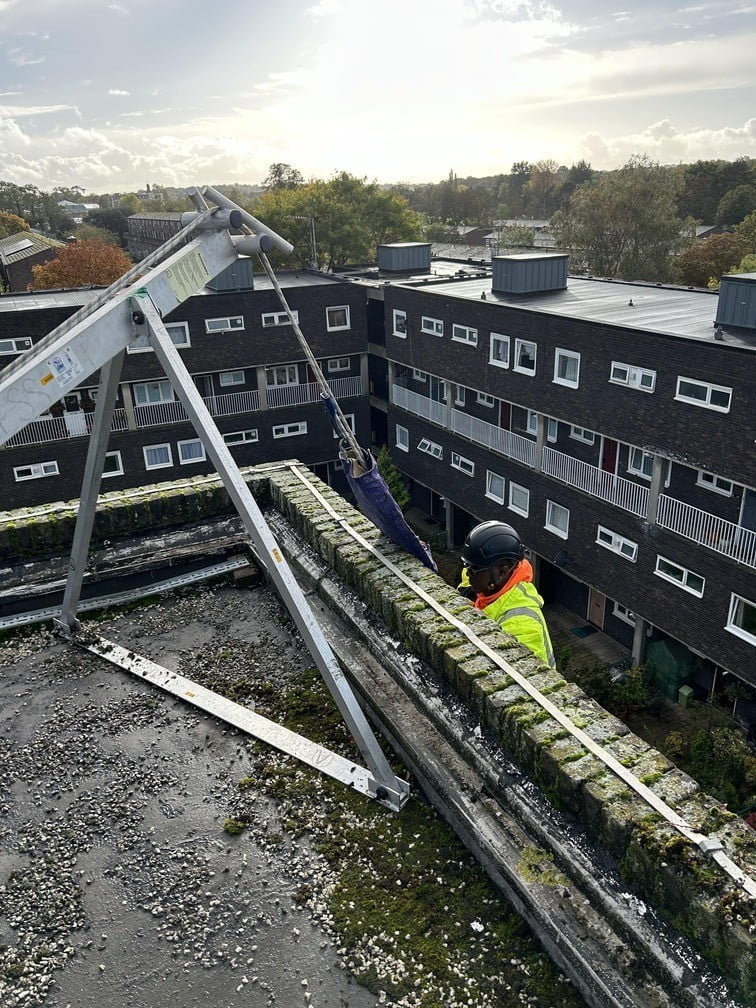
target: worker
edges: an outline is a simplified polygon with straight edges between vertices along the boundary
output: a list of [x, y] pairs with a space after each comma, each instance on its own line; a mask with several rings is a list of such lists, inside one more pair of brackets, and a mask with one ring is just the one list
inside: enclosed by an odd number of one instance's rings
[[533, 583], [533, 570], [528, 558], [528, 553], [515, 529], [511, 525], [498, 521], [486, 521], [473, 528], [466, 538], [462, 552], [463, 571], [459, 589], [466, 597], [474, 599], [473, 605], [499, 624], [500, 628], [513, 636], [532, 651], [550, 667], [555, 668], [553, 649], [542, 609], [544, 602]]

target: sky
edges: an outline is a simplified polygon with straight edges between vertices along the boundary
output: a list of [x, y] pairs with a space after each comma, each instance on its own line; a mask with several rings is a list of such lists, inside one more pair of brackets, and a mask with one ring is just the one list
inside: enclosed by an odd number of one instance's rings
[[514, 162], [550, 159], [568, 166], [583, 158], [600, 171], [621, 166], [631, 155], [644, 153], [663, 164], [756, 155], [756, 0], [617, 0], [480, 0], [217, 0], [0, 0], [0, 180], [47, 189], [77, 185], [93, 193], [135, 191], [150, 183], [174, 186], [262, 183], [272, 162], [289, 163], [307, 179], [326, 179], [341, 171], [383, 183], [440, 181], [453, 171], [460, 177], [507, 173]]

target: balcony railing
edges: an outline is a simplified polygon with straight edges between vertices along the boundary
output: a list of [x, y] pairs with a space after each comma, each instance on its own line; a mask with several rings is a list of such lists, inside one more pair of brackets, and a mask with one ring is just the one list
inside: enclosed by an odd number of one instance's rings
[[543, 447], [542, 472], [558, 480], [643, 518], [647, 515], [649, 495], [649, 488], [605, 471], [548, 447]]
[[662, 494], [659, 499], [658, 524], [716, 552], [723, 554], [750, 567], [756, 567], [756, 532], [710, 514], [683, 502]]
[[446, 419], [446, 405], [395, 384], [392, 388], [392, 402], [411, 413], [444, 427]]
[[[317, 382], [304, 384], [271, 386], [266, 389], [268, 406], [273, 408], [278, 407], [311, 403], [316, 402], [320, 399], [320, 387]], [[338, 399], [363, 395], [363, 379], [359, 376], [348, 377], [329, 380], [330, 388], [334, 396]]]
[[[68, 439], [76, 437], [90, 435], [95, 414], [78, 412], [67, 415], [40, 418], [29, 423], [6, 442], [6, 447], [16, 447]], [[121, 431], [129, 429], [125, 409], [119, 408], [114, 411], [110, 431]], [[77, 418], [75, 423], [71, 422], [71, 417]]]
[[134, 411], [137, 428], [152, 426], [161, 426], [187, 421], [187, 416], [183, 406], [179, 400], [141, 405], [135, 405]]
[[535, 463], [536, 449], [535, 442], [483, 420], [476, 418], [457, 410], [452, 410], [452, 430], [471, 441], [485, 446], [507, 457], [532, 467]]

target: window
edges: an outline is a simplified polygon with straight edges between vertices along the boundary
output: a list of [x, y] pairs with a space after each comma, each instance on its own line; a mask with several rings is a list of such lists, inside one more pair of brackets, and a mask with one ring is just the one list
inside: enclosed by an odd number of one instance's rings
[[504, 335], [492, 332], [490, 335], [490, 344], [489, 363], [495, 366], [505, 368], [509, 368], [510, 342], [509, 337]]
[[473, 346], [477, 346], [478, 338], [478, 330], [470, 327], [454, 324], [452, 330], [452, 340], [455, 341], [467, 343]]
[[205, 319], [205, 329], [207, 334], [244, 330], [244, 320], [243, 316], [234, 316], [232, 317], [226, 317], [210, 319]]
[[466, 401], [466, 387], [461, 385], [455, 385], [454, 404], [458, 406], [464, 406]]
[[634, 613], [625, 606], [618, 602], [614, 602], [613, 609], [613, 614], [617, 617], [633, 627], [636, 625], [636, 617]]
[[580, 427], [574, 425], [570, 427], [570, 438], [592, 445], [595, 440], [595, 433]]
[[569, 510], [563, 506], [551, 500], [547, 500], [545, 528], [561, 538], [568, 539], [569, 527]]
[[656, 371], [636, 367], [620, 362], [611, 362], [609, 382], [629, 386], [649, 393], [655, 390]]
[[489, 470], [486, 474], [486, 496], [498, 503], [504, 504], [505, 500], [505, 481], [502, 476]]
[[444, 333], [444, 324], [442, 320], [429, 317], [422, 317], [421, 322], [421, 331], [425, 333], [431, 334], [442, 337]]
[[[171, 340], [176, 347], [190, 347], [189, 327], [187, 322], [175, 322], [173, 323], [165, 323], [165, 327]], [[153, 348], [148, 342], [143, 345], [130, 345], [126, 348], [128, 353], [154, 352]], [[144, 341], [145, 337], [138, 337], [139, 340]]]
[[258, 441], [258, 429], [249, 429], [233, 432], [225, 433], [223, 436], [225, 444], [230, 446], [248, 443], [253, 443]]
[[533, 342], [517, 339], [515, 341], [515, 356], [513, 370], [524, 374], [535, 375], [536, 369], [537, 345]]
[[711, 384], [680, 376], [677, 381], [676, 400], [723, 412], [729, 412], [732, 393], [731, 388]]
[[529, 517], [529, 489], [510, 480], [509, 487], [509, 493], [508, 508], [518, 514], [524, 517]]
[[451, 461], [451, 465], [452, 467], [469, 476], [474, 476], [475, 468], [474, 462], [456, 452], [452, 452]]
[[56, 461], [45, 462], [15, 467], [14, 470], [14, 478], [17, 482], [51, 476], [59, 475], [59, 467]]
[[174, 401], [174, 395], [172, 387], [168, 380], [161, 380], [163, 381], [136, 383], [133, 387], [135, 405], [149, 405], [170, 402]]
[[525, 431], [529, 434], [535, 436], [537, 435], [538, 419], [538, 413], [528, 409]]
[[[282, 311], [261, 314], [262, 327], [282, 326], [291, 324], [288, 313]], [[299, 322], [298, 311], [294, 310], [291, 314], [295, 322]]]
[[273, 426], [272, 431], [274, 438], [284, 438], [294, 436], [298, 436], [307, 434], [307, 422], [305, 421], [291, 423]]
[[326, 315], [327, 331], [345, 330], [350, 328], [350, 306], [335, 306], [326, 308]]
[[25, 351], [31, 348], [32, 344], [31, 338], [5, 338], [0, 340], [0, 355], [7, 355]]
[[726, 630], [756, 646], [756, 604], [744, 598], [733, 593], [731, 597], [731, 601]]
[[149, 470], [170, 467], [173, 465], [171, 446], [168, 443], [144, 446], [143, 451], [146, 469]]
[[724, 479], [714, 474], [703, 471], [699, 471], [697, 477], [697, 484], [717, 493], [727, 496], [732, 496], [734, 491], [734, 482]]
[[556, 347], [553, 382], [559, 384], [573, 388], [577, 388], [579, 384], [580, 354], [575, 352]]
[[705, 579], [699, 575], [683, 567], [668, 559], [658, 555], [656, 565], [655, 572], [659, 577], [676, 584], [688, 592], [698, 597], [702, 597], [704, 592]]
[[640, 448], [631, 446], [629, 451], [628, 472], [648, 480], [652, 479], [654, 460], [654, 454], [645, 452]]
[[179, 461], [181, 465], [204, 461], [206, 458], [205, 449], [200, 439], [192, 439], [177, 442]]
[[558, 438], [558, 420], [551, 418], [547, 418], [547, 440], [552, 443], [556, 442]]
[[407, 314], [404, 310], [393, 309], [393, 335], [403, 338], [406, 338], [407, 332]]
[[494, 397], [486, 393], [478, 392], [476, 398], [477, 403], [490, 408], [493, 408], [495, 404], [495, 400]]
[[340, 357], [342, 358], [329, 359], [327, 363], [327, 371], [330, 373], [334, 373], [346, 371], [349, 371], [351, 367], [351, 362], [349, 357]]
[[245, 374], [243, 370], [237, 370], [239, 371], [221, 372], [219, 376], [219, 382], [222, 387], [226, 387], [236, 385], [245, 385]]
[[395, 428], [395, 441], [396, 447], [403, 451], [408, 452], [409, 450], [409, 433], [407, 428], [396, 423]]
[[120, 451], [111, 451], [106, 453], [104, 461], [104, 466], [102, 476], [104, 478], [123, 475], [124, 471], [121, 453]]
[[599, 525], [597, 531], [597, 536], [596, 543], [628, 559], [634, 563], [636, 559], [638, 546], [637, 544], [603, 526]]
[[435, 458], [441, 460], [443, 457], [443, 449], [441, 445], [432, 441], [427, 438], [422, 438], [418, 445], [418, 450], [430, 455]]
[[[356, 433], [355, 424], [355, 414], [344, 414], [344, 419], [349, 429], [352, 433]], [[341, 436], [335, 429], [333, 432], [333, 437], [337, 438]]]
[[298, 369], [297, 364], [289, 364], [270, 367], [265, 368], [267, 387], [299, 384]]
[[412, 368], [412, 379], [423, 383], [427, 382], [428, 376], [426, 372], [416, 368]]

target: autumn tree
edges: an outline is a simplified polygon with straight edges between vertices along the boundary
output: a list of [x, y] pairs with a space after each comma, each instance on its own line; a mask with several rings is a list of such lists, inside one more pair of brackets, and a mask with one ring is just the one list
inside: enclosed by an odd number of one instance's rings
[[558, 206], [563, 180], [559, 173], [557, 162], [553, 160], [541, 160], [532, 165], [529, 178], [523, 189], [524, 208], [535, 218], [549, 218]]
[[736, 234], [714, 234], [691, 246], [678, 255], [674, 262], [675, 275], [679, 283], [689, 286], [708, 287], [712, 281], [716, 284], [722, 275], [732, 271], [751, 250], [746, 239]]
[[9, 213], [4, 211], [0, 211], [0, 238], [4, 238], [25, 230], [30, 230], [29, 224], [21, 217], [13, 213]]
[[33, 266], [34, 281], [28, 289], [37, 290], [79, 287], [93, 285], [108, 285], [120, 277], [131, 267], [132, 263], [122, 250], [113, 245], [104, 243], [96, 238], [74, 243], [63, 248], [55, 258], [44, 264]]
[[143, 212], [144, 208], [140, 199], [133, 193], [123, 194], [119, 201], [119, 207], [127, 216]]
[[670, 276], [671, 255], [678, 249], [683, 223], [676, 214], [674, 176], [644, 155], [631, 158], [624, 167], [584, 184], [576, 190], [566, 207], [555, 215], [552, 221], [558, 244], [572, 253], [572, 267], [597, 275], [624, 279], [663, 281]]

